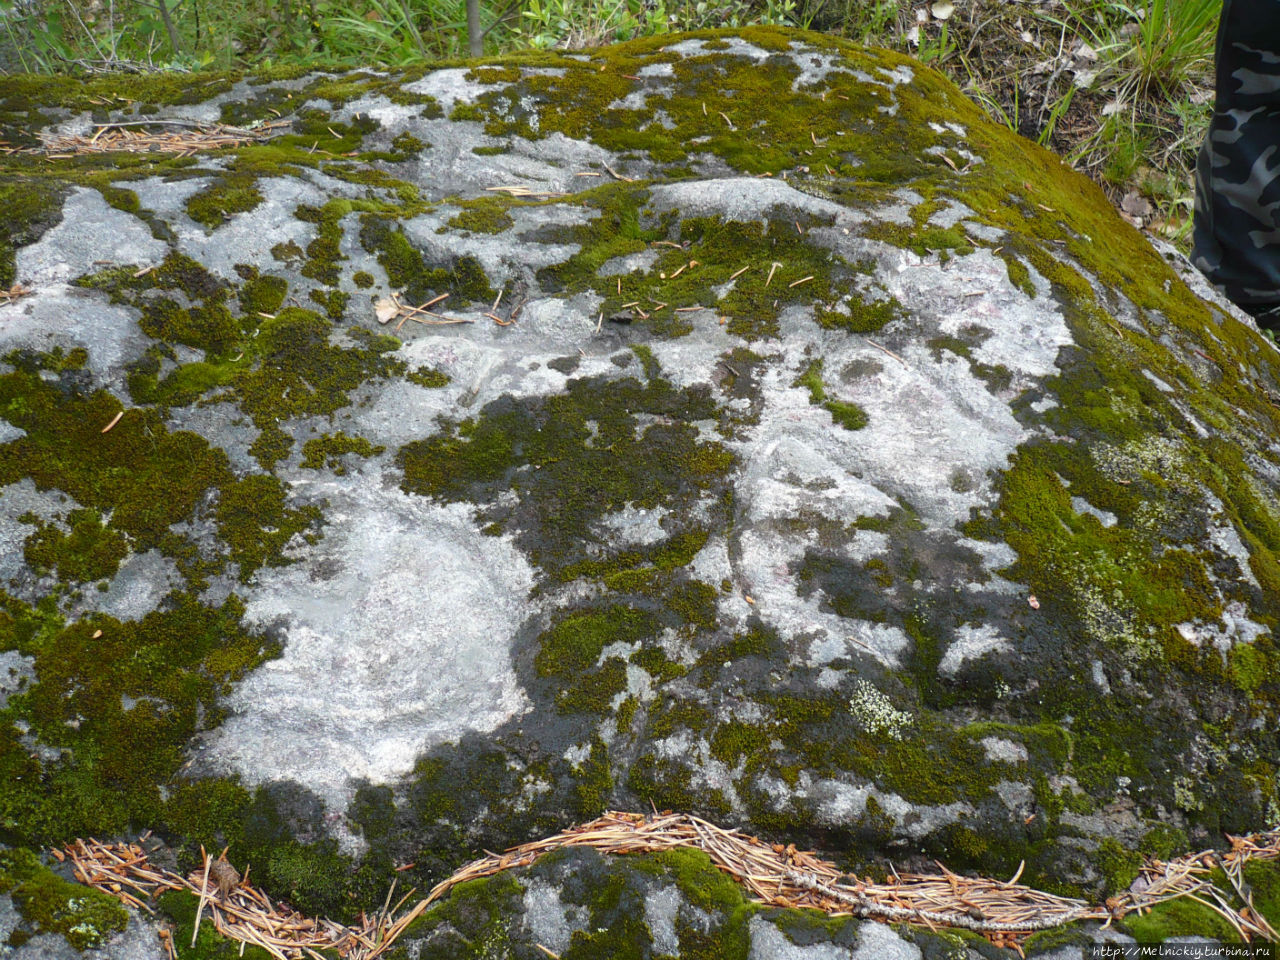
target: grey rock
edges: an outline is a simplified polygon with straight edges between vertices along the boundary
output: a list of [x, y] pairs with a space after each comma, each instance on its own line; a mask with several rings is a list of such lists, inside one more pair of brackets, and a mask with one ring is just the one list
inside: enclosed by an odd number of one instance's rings
[[[433, 882], [476, 850], [500, 848], [615, 808], [673, 807], [871, 864], [932, 862], [1010, 875], [1027, 851], [1033, 878], [1100, 888], [1103, 841], [1135, 846], [1157, 826], [1181, 830], [1192, 844], [1274, 818], [1274, 625], [1280, 618], [1279, 353], [1167, 248], [1152, 250], [1085, 180], [985, 118], [937, 75], [904, 58], [813, 35], [758, 31], [469, 69], [239, 81], [199, 104], [161, 103], [161, 115], [203, 120], [285, 104], [297, 132], [361, 138], [358, 151], [288, 147], [289, 166], [244, 153], [118, 179], [140, 199], [137, 216], [109, 205], [76, 162], [65, 163], [48, 210], [14, 228], [16, 278], [33, 292], [0, 309], [0, 581], [6, 605], [0, 664], [12, 666], [0, 715], [43, 776], [79, 784], [95, 832], [121, 834], [139, 810], [180, 834], [200, 790], [251, 791], [212, 831], [243, 838], [268, 889], [345, 904], [329, 840], [383, 870], [420, 858], [415, 883]], [[683, 936], [735, 936], [734, 919], [666, 876], [573, 860], [629, 906], [603, 908], [560, 866], [499, 889], [503, 931], [559, 950], [621, 923], [653, 954], [680, 950]], [[104, 591], [31, 569], [24, 556], [30, 518], [57, 522], [78, 506], [97, 510], [128, 552]], [[880, 924], [851, 925], [848, 940], [789, 941], [784, 926], [756, 916], [750, 924], [753, 957], [921, 956], [921, 947]], [[96, 745], [149, 716], [182, 731], [177, 745], [140, 734], [135, 757], [155, 782], [85, 771]], [[210, 227], [191, 219], [192, 201], [236, 171], [261, 194]], [[29, 780], [0, 787], [20, 840], [42, 836], [44, 793]], [[410, 955], [453, 950], [476, 916], [444, 912]], [[49, 121], [67, 131], [89, 128], [89, 103], [67, 98]], [[437, 312], [378, 322], [389, 297]], [[92, 803], [94, 791], [121, 793], [129, 809]], [[92, 659], [99, 623], [116, 658]], [[45, 695], [13, 697], [19, 677]]]

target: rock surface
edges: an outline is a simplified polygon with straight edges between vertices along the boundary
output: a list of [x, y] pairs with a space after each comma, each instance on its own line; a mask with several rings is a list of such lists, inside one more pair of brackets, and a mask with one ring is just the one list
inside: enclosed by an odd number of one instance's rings
[[[1091, 897], [1129, 884], [1141, 852], [1164, 854], [1277, 821], [1277, 624], [1280, 613], [1280, 365], [1272, 345], [1115, 215], [1099, 191], [1047, 153], [990, 123], [943, 78], [904, 57], [763, 27], [411, 73], [144, 79], [106, 95], [101, 83], [14, 80], [0, 102], [0, 137], [24, 147], [114, 120], [179, 119], [251, 127], [286, 118], [273, 139], [216, 153], [1, 157], [0, 285], [31, 288], [0, 312], [0, 837], [29, 846], [153, 827], [188, 861], [199, 844], [228, 845], [276, 895], [331, 913], [379, 899], [397, 864], [421, 885], [472, 857], [616, 808], [676, 808], [843, 857], [853, 869], [929, 860], [1024, 881]], [[648, 956], [688, 952], [700, 936], [731, 957], [922, 956], [919, 946], [871, 923], [797, 942], [764, 918], [732, 919], [657, 881], [641, 890]], [[533, 943], [587, 951], [592, 910], [547, 869], [483, 896], [517, 898]], [[379, 308], [430, 303], [430, 312], [379, 323]]]

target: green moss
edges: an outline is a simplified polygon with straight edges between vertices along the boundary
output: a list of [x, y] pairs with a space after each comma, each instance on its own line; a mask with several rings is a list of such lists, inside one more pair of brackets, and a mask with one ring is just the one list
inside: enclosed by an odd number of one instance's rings
[[[128, 624], [98, 613], [68, 625], [10, 600], [0, 624], [0, 649], [15, 649], [35, 659], [37, 682], [12, 699], [0, 716], [0, 829], [40, 843], [57, 843], [78, 836], [120, 833], [130, 824], [163, 823], [161, 788], [177, 774], [192, 735], [217, 725], [223, 716], [217, 701], [249, 670], [279, 653], [275, 643], [242, 627], [243, 604], [234, 595], [219, 607], [210, 607], [185, 594], [173, 594], [163, 608]], [[13, 724], [21, 722], [54, 753], [39, 757], [13, 735]]]
[[1111, 838], [1105, 838], [1100, 843], [1095, 855], [1095, 861], [1104, 879], [1107, 895], [1114, 895], [1128, 889], [1139, 874], [1142, 863], [1142, 855], [1136, 851], [1125, 850], [1117, 841]]
[[275, 244], [271, 249], [272, 257], [280, 262], [291, 263], [304, 259], [304, 252], [300, 246], [293, 240], [288, 241]]
[[569, 680], [564, 688], [557, 693], [555, 700], [557, 708], [562, 714], [585, 713], [600, 715], [608, 712], [612, 700], [627, 688], [626, 662], [619, 657], [610, 657], [598, 668], [583, 671]]
[[341, 457], [351, 454], [366, 458], [381, 454], [386, 449], [381, 445], [374, 445], [364, 437], [352, 437], [340, 431], [333, 434], [326, 434], [321, 437], [309, 440], [303, 445], [303, 456], [301, 467], [309, 469], [321, 469], [326, 467], [338, 475], [343, 475], [347, 472]]
[[276, 276], [258, 276], [255, 269], [251, 277], [238, 292], [239, 305], [243, 314], [250, 315], [273, 314], [281, 308], [288, 291], [288, 284], [284, 278]]
[[360, 233], [361, 244], [370, 252], [375, 252], [393, 287], [404, 290], [406, 298], [415, 303], [425, 302], [440, 293], [450, 293], [453, 303], [460, 305], [475, 301], [490, 302], [497, 297], [480, 262], [473, 257], [464, 255], [447, 265], [428, 265], [403, 232], [381, 217], [364, 217]]
[[1239, 943], [1239, 937], [1235, 930], [1223, 916], [1207, 905], [1184, 897], [1154, 905], [1141, 916], [1136, 913], [1128, 914], [1121, 923], [1122, 928], [1141, 943], [1162, 943], [1171, 937], [1182, 936], [1204, 937], [1224, 943]]
[[508, 926], [520, 912], [524, 888], [511, 872], [503, 872], [489, 878], [466, 882], [455, 886], [444, 902], [434, 907], [411, 927], [410, 934], [436, 934], [427, 938], [419, 954], [420, 960], [479, 960], [510, 955], [510, 934]]
[[195, 933], [195, 916], [199, 900], [184, 890], [166, 892], [158, 898], [157, 905], [161, 914], [171, 922], [173, 936], [182, 957], [198, 960], [238, 960], [241, 956], [255, 960], [270, 960], [271, 955], [263, 948], [222, 937], [206, 919]]
[[559, 618], [539, 637], [539, 649], [534, 661], [538, 674], [545, 677], [556, 676], [568, 679], [594, 667], [603, 648], [614, 643], [635, 643], [656, 633], [657, 626], [652, 616], [636, 609], [622, 606], [613, 606], [602, 610], [572, 614]]
[[592, 740], [590, 754], [574, 772], [573, 795], [575, 810], [579, 821], [587, 821], [601, 815], [611, 804], [614, 786], [607, 745], [596, 735]]
[[170, 433], [154, 410], [128, 410], [106, 434], [101, 431], [121, 412], [120, 402], [104, 389], [89, 393], [42, 380], [40, 375], [20, 369], [0, 376], [0, 415], [28, 434], [0, 447], [0, 485], [30, 477], [40, 489], [57, 488], [69, 494], [84, 508], [111, 513], [110, 528], [128, 535], [135, 550], [166, 545], [170, 538], [169, 526], [190, 517], [208, 492], [230, 478], [226, 455], [195, 434], [183, 432]]
[[247, 175], [230, 174], [215, 179], [210, 186], [188, 198], [185, 205], [189, 217], [210, 230], [220, 226], [234, 214], [251, 211], [261, 204], [264, 198], [257, 188], [255, 178]]
[[[581, 249], [565, 263], [540, 271], [539, 282], [548, 289], [593, 290], [603, 298], [604, 315], [643, 325], [661, 336], [680, 336], [692, 331], [691, 321], [679, 309], [704, 306], [728, 317], [728, 331], [744, 337], [776, 336], [778, 311], [789, 304], [839, 299], [852, 291], [853, 270], [795, 229], [830, 225], [804, 213], [796, 223], [781, 219], [744, 222], [711, 218], [667, 219], [660, 223], [642, 213], [649, 193], [630, 184], [611, 184], [577, 195], [577, 201], [600, 209], [600, 217], [553, 238], [578, 244]], [[597, 277], [599, 268], [611, 258], [639, 252], [660, 239], [657, 259], [650, 269], [617, 276]], [[718, 300], [709, 297], [709, 289], [727, 283], [727, 289]]]
[[405, 162], [417, 156], [432, 145], [405, 131], [393, 138], [390, 151], [372, 151], [363, 155], [363, 159], [375, 159], [395, 163]]
[[750, 762], [754, 757], [767, 751], [771, 737], [767, 732], [759, 727], [739, 721], [730, 721], [719, 726], [711, 740], [711, 754], [732, 769], [740, 758], [745, 758]]
[[827, 329], [842, 329], [861, 334], [876, 332], [891, 322], [903, 316], [905, 312], [900, 303], [893, 298], [871, 301], [866, 301], [858, 293], [849, 295], [841, 302], [847, 311], [819, 309], [814, 317], [821, 326]]
[[120, 563], [129, 552], [123, 534], [104, 525], [97, 511], [90, 509], [72, 510], [67, 517], [68, 534], [55, 524], [43, 524], [24, 541], [24, 558], [36, 569], [56, 569], [60, 580], [80, 582], [113, 578]]
[[[222, 358], [230, 354], [246, 331], [234, 317], [227, 305], [231, 288], [186, 255], [171, 251], [157, 268], [140, 273], [132, 267], [110, 268], [77, 280], [78, 285], [107, 291], [113, 302], [133, 304], [141, 310], [140, 327], [150, 337], [168, 343], [180, 343], [204, 350], [213, 357]], [[151, 296], [151, 291], [165, 291], [169, 296]]]
[[112, 186], [103, 186], [99, 188], [104, 200], [114, 209], [136, 215], [141, 213], [140, 201], [135, 191], [128, 189]]
[[232, 392], [223, 398], [239, 400], [241, 407], [264, 433], [270, 431], [274, 441], [270, 447], [255, 452], [268, 470], [291, 442], [276, 427], [277, 421], [307, 416], [329, 416], [350, 402], [350, 394], [369, 378], [403, 374], [405, 364], [386, 355], [398, 347], [398, 342], [388, 337], [376, 337], [359, 330], [352, 332], [357, 344], [348, 348], [329, 342], [330, 323], [312, 312], [294, 308], [284, 308], [272, 320], [264, 321], [255, 345], [258, 361], [252, 369], [228, 370], [225, 378]]
[[287, 486], [274, 476], [255, 474], [224, 484], [215, 512], [220, 537], [230, 546], [230, 559], [238, 565], [240, 582], [249, 583], [255, 572], [263, 566], [283, 566], [297, 561], [297, 557], [287, 557], [284, 552], [295, 536], [309, 544], [315, 544], [319, 538], [315, 531], [321, 523], [321, 510], [313, 505], [286, 510]]
[[1230, 649], [1228, 656], [1229, 672], [1232, 679], [1238, 687], [1247, 693], [1251, 693], [1276, 674], [1276, 668], [1270, 657], [1258, 647], [1247, 644], [1237, 644]]
[[1139, 844], [1139, 851], [1147, 856], [1166, 861], [1180, 855], [1189, 848], [1185, 832], [1168, 824], [1155, 824], [1142, 838]]
[[[67, 189], [59, 183], [19, 175], [6, 177], [0, 185], [0, 209], [4, 210], [5, 229], [0, 237], [0, 289], [8, 290], [17, 281], [15, 253], [18, 248], [34, 242], [62, 218], [62, 203]], [[121, 194], [114, 197], [117, 202], [125, 202]]]
[[422, 367], [405, 374], [405, 379], [410, 382], [422, 387], [432, 389], [441, 388], [448, 385], [452, 378], [441, 371], [429, 368]]
[[351, 296], [344, 291], [336, 290], [313, 290], [308, 293], [309, 299], [323, 307], [327, 318], [336, 322], [344, 319], [346, 308]]
[[[642, 385], [630, 378], [614, 381], [598, 378], [570, 381], [567, 394], [517, 400], [506, 398], [488, 404], [476, 419], [446, 423], [436, 436], [402, 446], [398, 459], [404, 470], [403, 490], [449, 501], [465, 500], [482, 504], [481, 520], [514, 525], [536, 561], [550, 572], [587, 572], [576, 563], [599, 560], [597, 551], [616, 553], [597, 524], [608, 513], [631, 505], [645, 510], [689, 502], [724, 485], [733, 457], [720, 443], [701, 441], [692, 421], [715, 418], [715, 407], [704, 387], [677, 390], [661, 378]], [[517, 492], [517, 504], [500, 499], [507, 489]], [[637, 417], [647, 415], [655, 421], [642, 426]]]
[[46, 867], [28, 849], [0, 849], [0, 894], [10, 894], [24, 923], [32, 932], [62, 934], [71, 946], [78, 950], [100, 947], [114, 934], [123, 931], [128, 921], [128, 913], [119, 901], [102, 891], [66, 881]]
[[655, 809], [688, 812], [714, 819], [729, 816], [731, 807], [720, 789], [693, 784], [691, 770], [675, 760], [645, 752], [633, 762], [628, 772], [627, 787], [646, 806], [652, 805]]
[[680, 664], [669, 659], [662, 649], [655, 647], [648, 647], [637, 651], [629, 657], [630, 662], [639, 666], [651, 675], [657, 682], [662, 683], [684, 676], [687, 672], [687, 668]]
[[860, 430], [868, 424], [867, 413], [855, 403], [828, 398], [824, 382], [821, 376], [823, 360], [817, 359], [812, 361], [794, 383], [794, 386], [804, 387], [809, 390], [811, 404], [820, 405], [831, 414], [833, 421], [848, 430]]
[[507, 65], [476, 67], [469, 71], [465, 76], [468, 81], [489, 85], [498, 84], [509, 84], [518, 81], [521, 76], [521, 70], [515, 65], [505, 64]]
[[358, 271], [353, 275], [352, 280], [355, 285], [361, 289], [368, 289], [375, 285], [375, 279], [373, 275], [365, 271]]
[[448, 221], [448, 227], [479, 233], [490, 234], [499, 233], [513, 226], [514, 221], [507, 211], [507, 204], [498, 199], [489, 197], [462, 203], [463, 209]]

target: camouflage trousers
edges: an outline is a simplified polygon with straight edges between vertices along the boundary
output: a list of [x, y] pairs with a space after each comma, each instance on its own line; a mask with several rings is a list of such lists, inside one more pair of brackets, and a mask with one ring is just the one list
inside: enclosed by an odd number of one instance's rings
[[1280, 316], [1269, 316], [1270, 308], [1280, 308], [1280, 0], [1224, 0], [1217, 41], [1215, 110], [1208, 135], [1197, 160], [1192, 261], [1227, 297], [1257, 317], [1263, 326], [1280, 326]]

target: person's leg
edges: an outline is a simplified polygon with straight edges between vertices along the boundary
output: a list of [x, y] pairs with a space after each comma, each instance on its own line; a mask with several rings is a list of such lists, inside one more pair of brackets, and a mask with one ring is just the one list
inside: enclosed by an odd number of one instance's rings
[[1258, 318], [1260, 326], [1280, 329], [1280, 0], [1224, 0], [1217, 41], [1215, 114], [1197, 162], [1194, 232], [1192, 258], [1196, 266], [1234, 302]]

